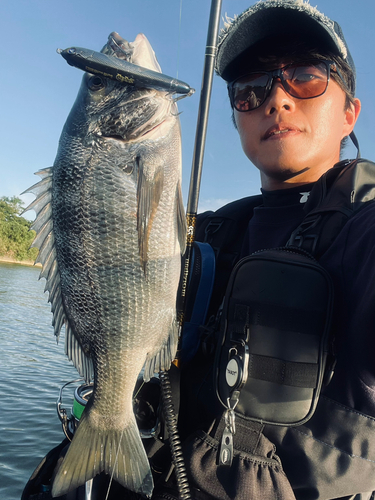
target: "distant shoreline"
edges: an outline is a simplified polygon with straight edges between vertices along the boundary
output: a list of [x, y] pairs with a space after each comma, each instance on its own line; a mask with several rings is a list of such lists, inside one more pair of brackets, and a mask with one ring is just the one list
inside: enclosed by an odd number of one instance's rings
[[41, 264], [34, 264], [34, 261], [26, 260], [24, 260], [20, 261], [10, 257], [4, 256], [0, 256], [0, 263], [18, 264], [26, 266], [37, 267], [41, 267]]

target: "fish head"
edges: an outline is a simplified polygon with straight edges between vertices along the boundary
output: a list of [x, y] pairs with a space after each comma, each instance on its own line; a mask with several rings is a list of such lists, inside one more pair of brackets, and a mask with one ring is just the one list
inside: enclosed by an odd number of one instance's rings
[[[86, 187], [89, 178], [96, 185], [95, 177], [99, 171], [102, 184], [99, 190], [108, 192], [105, 205], [108, 210], [107, 200], [117, 200], [110, 203], [116, 213], [131, 213], [130, 220], [134, 223], [137, 230], [140, 263], [145, 275], [148, 260], [164, 258], [168, 255], [180, 262], [179, 252], [183, 250], [186, 240], [186, 228], [181, 191], [181, 135], [177, 106], [172, 93], [150, 88], [139, 88], [99, 75], [85, 73], [78, 96], [65, 125], [54, 166], [55, 186], [65, 183], [70, 185], [71, 179], [84, 178]], [[127, 42], [116, 33], [112, 33], [102, 50], [104, 54], [119, 58], [154, 71], [161, 71], [153, 50], [146, 37], [140, 33], [133, 42]], [[154, 223], [157, 217], [170, 220], [173, 227], [178, 227], [177, 238], [174, 232], [164, 245], [152, 243], [155, 234], [156, 240], [158, 224]], [[124, 195], [122, 204], [112, 195], [114, 177], [125, 193], [135, 193], [130, 210], [126, 205], [128, 196]], [[98, 206], [102, 207], [102, 194]], [[163, 211], [159, 209], [159, 203], [163, 205]], [[80, 190], [78, 182], [74, 189]]]
[[[131, 141], [142, 140], [143, 136], [152, 131], [167, 120], [175, 122], [178, 114], [177, 107], [173, 98], [170, 93], [148, 88], [137, 88], [130, 84], [125, 85], [114, 80], [97, 74], [85, 73], [82, 82], [77, 98], [65, 125], [64, 132], [75, 137], [79, 137], [91, 143], [93, 139], [104, 138], [110, 138], [122, 141]], [[106, 44], [100, 52], [160, 73], [161, 69], [150, 43], [144, 34], [138, 34], [133, 42], [129, 42], [121, 37], [118, 33], [112, 32], [109, 36]]]

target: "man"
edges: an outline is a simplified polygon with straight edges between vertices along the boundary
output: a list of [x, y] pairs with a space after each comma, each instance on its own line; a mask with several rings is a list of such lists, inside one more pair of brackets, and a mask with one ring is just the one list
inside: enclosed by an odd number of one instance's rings
[[[198, 221], [197, 239], [209, 242], [217, 251], [217, 271], [210, 313], [215, 314], [222, 300], [230, 271], [237, 259], [264, 249], [298, 244], [304, 234], [307, 213], [322, 211], [329, 198], [338, 195], [340, 180], [350, 177], [349, 171], [367, 165], [366, 188], [374, 184], [373, 165], [369, 162], [339, 163], [342, 146], [352, 132], [360, 111], [360, 102], [355, 96], [355, 67], [339, 25], [305, 2], [289, 0], [267, 0], [256, 4], [228, 23], [220, 38], [216, 65], [217, 73], [227, 82], [234, 124], [238, 131], [245, 154], [260, 171], [262, 198], [256, 197], [231, 204], [215, 213], [203, 214]], [[281, 498], [314, 499], [371, 499], [375, 490], [375, 454], [369, 451], [375, 443], [375, 373], [373, 356], [375, 315], [373, 282], [375, 271], [375, 204], [363, 203], [345, 222], [331, 219], [332, 228], [313, 229], [323, 221], [316, 216], [309, 228], [318, 243], [316, 248], [309, 247], [332, 279], [335, 296], [331, 332], [333, 362], [313, 416], [300, 426], [266, 425], [245, 416], [241, 410], [235, 411], [234, 457], [231, 467], [215, 466], [212, 457], [219, 454], [230, 425], [216, 416], [226, 408], [214, 405], [221, 385], [213, 380], [211, 366], [218, 380], [222, 367], [207, 352], [216, 349], [216, 360], [224, 344], [225, 310], [221, 319], [221, 333], [203, 334], [203, 347], [192, 362], [183, 370], [180, 418], [182, 437], [187, 429], [197, 432], [186, 447], [192, 485], [211, 498]], [[278, 456], [291, 487], [290, 491], [275, 463]], [[355, 197], [363, 187], [363, 183], [348, 191]], [[252, 321], [246, 341], [251, 349]], [[331, 209], [343, 212], [345, 207], [331, 204]], [[255, 413], [261, 397], [252, 404]], [[371, 194], [361, 202], [373, 199]], [[330, 217], [327, 210], [322, 217]]]

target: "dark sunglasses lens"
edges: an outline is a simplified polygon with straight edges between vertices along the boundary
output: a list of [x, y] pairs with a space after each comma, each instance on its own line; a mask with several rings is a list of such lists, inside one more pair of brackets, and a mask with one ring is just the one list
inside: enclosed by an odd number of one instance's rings
[[293, 96], [299, 98], [311, 98], [321, 96], [325, 91], [328, 84], [328, 72], [326, 64], [323, 62], [315, 61], [317, 62], [298, 65], [294, 65], [287, 68], [283, 71], [283, 84], [288, 93]]
[[252, 110], [260, 106], [264, 102], [266, 94], [266, 89], [269, 78], [267, 74], [260, 73], [258, 74], [251, 74], [239, 79], [232, 84], [232, 102], [235, 109], [242, 112]]

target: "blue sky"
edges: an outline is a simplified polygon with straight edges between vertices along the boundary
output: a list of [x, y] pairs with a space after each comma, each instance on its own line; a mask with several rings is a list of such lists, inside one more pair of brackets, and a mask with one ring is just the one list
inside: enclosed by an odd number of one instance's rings
[[[185, 203], [188, 190], [208, 23], [211, 0], [181, 0], [160, 0], [32, 0], [1, 0], [0, 5], [1, 88], [0, 153], [0, 196], [18, 195], [39, 179], [32, 173], [53, 164], [62, 127], [78, 92], [82, 72], [67, 65], [55, 50], [75, 45], [100, 50], [112, 30], [128, 40], [133, 41], [138, 32], [143, 32], [151, 42], [164, 73], [178, 77], [197, 89], [195, 95], [180, 102], [183, 151], [183, 188]], [[259, 192], [259, 174], [243, 154], [236, 132], [231, 123], [231, 114], [225, 84], [215, 76], [211, 105], [200, 199], [200, 210], [217, 207], [228, 201]], [[374, 28], [375, 4], [374, 0], [312, 0], [312, 5], [317, 5], [320, 11], [341, 24], [357, 68], [357, 96], [361, 99], [363, 108], [355, 130], [359, 140], [363, 157], [373, 160], [375, 103], [374, 95], [375, 79], [375, 32]], [[222, 16], [237, 14], [255, 2], [250, 0], [223, 0]], [[356, 151], [349, 146], [346, 156], [353, 157]], [[31, 195], [22, 198], [27, 202], [33, 199]]]

